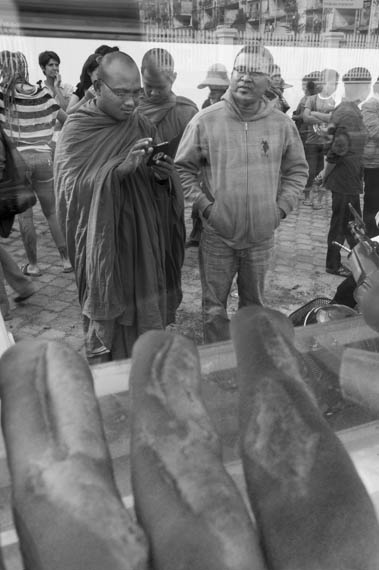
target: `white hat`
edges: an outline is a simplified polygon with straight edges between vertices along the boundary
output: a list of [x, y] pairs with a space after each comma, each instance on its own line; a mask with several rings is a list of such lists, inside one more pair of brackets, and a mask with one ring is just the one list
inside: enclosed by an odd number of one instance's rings
[[210, 66], [207, 72], [206, 78], [197, 86], [200, 89], [207, 87], [214, 88], [220, 87], [221, 88], [225, 88], [229, 87], [229, 80], [226, 67], [223, 64], [217, 63]]

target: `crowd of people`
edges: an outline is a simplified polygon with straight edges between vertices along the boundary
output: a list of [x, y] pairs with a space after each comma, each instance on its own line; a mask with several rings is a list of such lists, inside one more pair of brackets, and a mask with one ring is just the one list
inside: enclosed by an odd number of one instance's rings
[[[235, 281], [240, 305], [264, 304], [264, 283], [274, 245], [274, 231], [295, 207], [303, 192], [305, 206], [320, 209], [327, 189], [332, 192], [332, 209], [325, 268], [330, 273], [347, 277], [336, 242], [355, 245], [347, 224], [351, 218], [349, 203], [360, 213], [360, 195], [365, 187], [363, 215], [370, 236], [376, 235], [375, 215], [379, 208], [376, 186], [379, 175], [379, 82], [374, 84], [372, 97], [368, 98], [373, 80], [368, 70], [358, 66], [343, 74], [344, 99], [336, 106], [335, 96], [340, 74], [332, 69], [310, 72], [302, 80], [304, 95], [290, 118], [284, 92], [288, 87], [270, 51], [257, 42], [242, 48], [236, 56], [231, 74], [220, 62], [212, 65], [198, 88], [210, 88], [200, 111], [192, 100], [174, 93], [176, 74], [173, 56], [162, 47], [148, 50], [139, 69], [134, 60], [117, 47], [101, 46], [86, 58], [76, 89], [62, 81], [59, 71], [60, 58], [53, 50], [40, 53], [39, 64], [45, 79], [33, 86], [29, 81], [27, 60], [21, 52], [0, 52], [0, 127], [15, 144], [28, 168], [33, 187], [59, 253], [63, 272], [74, 271], [82, 313], [88, 361], [93, 363], [128, 357], [135, 341], [145, 330], [164, 329], [173, 323], [182, 298], [181, 272], [186, 247], [198, 246], [202, 294], [203, 339], [208, 343], [230, 339], [227, 300]], [[10, 316], [4, 278], [18, 294], [17, 300], [24, 300], [34, 293], [32, 278], [41, 275], [37, 254], [37, 240], [31, 208], [17, 217], [28, 263], [19, 268], [1, 245], [0, 304], [4, 319]], [[192, 204], [193, 229], [186, 243], [184, 215], [185, 199]], [[0, 180], [4, 171], [4, 155], [0, 141]], [[159, 152], [159, 143], [169, 142], [165, 152]]]

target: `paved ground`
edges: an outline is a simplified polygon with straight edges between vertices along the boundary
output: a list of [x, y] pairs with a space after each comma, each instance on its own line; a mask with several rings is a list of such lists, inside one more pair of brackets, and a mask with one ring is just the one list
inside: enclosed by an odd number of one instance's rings
[[[283, 222], [276, 234], [276, 242], [275, 251], [267, 281], [267, 305], [281, 310], [287, 314], [315, 296], [330, 296], [340, 282], [340, 278], [325, 273], [326, 238], [329, 220], [331, 199], [329, 195], [322, 210], [315, 210], [302, 204]], [[46, 222], [36, 206], [35, 219], [38, 236], [38, 256], [43, 275], [33, 279], [37, 290], [36, 294], [23, 304], [11, 303], [13, 319], [7, 322], [7, 326], [17, 340], [27, 337], [37, 337], [63, 340], [79, 351], [83, 352], [83, 339], [79, 306], [77, 299], [76, 287], [73, 274], [63, 274], [58, 253], [54, 246]], [[186, 253], [186, 258], [183, 270], [183, 280], [184, 298], [178, 313], [176, 330], [193, 338], [198, 344], [202, 343], [200, 306], [201, 292], [197, 260], [197, 249], [188, 249]], [[25, 263], [26, 259], [16, 220], [11, 236], [6, 240], [0, 240], [20, 265]], [[237, 305], [237, 301], [230, 298], [230, 313], [235, 312]], [[186, 208], [186, 215], [189, 229], [189, 219], [190, 209]], [[14, 295], [13, 291], [8, 289], [10, 300]]]

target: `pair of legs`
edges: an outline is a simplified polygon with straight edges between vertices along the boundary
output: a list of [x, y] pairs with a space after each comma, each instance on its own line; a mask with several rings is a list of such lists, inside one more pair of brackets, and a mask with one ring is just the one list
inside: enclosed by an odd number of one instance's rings
[[18, 265], [2, 245], [0, 245], [0, 305], [2, 314], [5, 319], [9, 317], [10, 309], [9, 302], [5, 287], [5, 280], [21, 298], [26, 298], [34, 293], [34, 288], [31, 279], [22, 273]]
[[[56, 214], [55, 199], [53, 184], [53, 166], [51, 152], [47, 151], [40, 152], [28, 150], [21, 152], [26, 163], [31, 176], [33, 189], [41, 205], [42, 211], [48, 223], [53, 238], [63, 263], [65, 271], [72, 269], [67, 257], [67, 251], [64, 237], [58, 223]], [[28, 273], [38, 275], [40, 272], [37, 261], [37, 236], [33, 220], [33, 210], [31, 208], [18, 216], [21, 235], [28, 260]]]
[[359, 195], [349, 195], [332, 192], [332, 212], [329, 231], [327, 241], [328, 246], [326, 260], [326, 268], [332, 271], [338, 271], [341, 266], [341, 259], [340, 248], [332, 243], [334, 240], [343, 245], [346, 239], [351, 249], [356, 245], [356, 241], [349, 228], [348, 223], [354, 219], [347, 204], [351, 203], [356, 211], [361, 214]]
[[308, 163], [309, 173], [307, 183], [304, 192], [304, 204], [307, 205], [312, 206], [317, 210], [321, 205], [321, 200], [324, 193], [320, 190], [319, 186], [315, 185], [314, 182], [316, 177], [324, 168], [324, 144], [316, 144], [310, 143], [304, 145], [306, 159]]
[[376, 225], [375, 220], [375, 216], [379, 210], [379, 168], [364, 168], [364, 184], [365, 182], [364, 193], [363, 219], [366, 226], [366, 230], [369, 237], [373, 237], [379, 234], [379, 230]]
[[206, 344], [230, 339], [229, 320], [227, 313], [227, 303], [234, 277], [237, 273], [237, 281], [239, 301], [239, 308], [245, 306], [254, 304], [263, 305], [265, 277], [268, 269], [274, 243], [273, 237], [259, 242], [248, 248], [242, 249], [234, 249], [229, 246], [208, 226], [202, 231], [199, 249], [199, 263], [202, 288], [202, 311], [204, 340]]

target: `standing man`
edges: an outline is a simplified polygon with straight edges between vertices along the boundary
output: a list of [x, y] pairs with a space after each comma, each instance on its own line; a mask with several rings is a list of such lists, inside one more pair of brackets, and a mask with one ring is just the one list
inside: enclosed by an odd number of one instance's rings
[[[172, 159], [166, 155], [150, 168], [146, 163], [152, 150], [156, 132], [153, 125], [136, 110], [141, 88], [139, 71], [134, 61], [127, 54], [117, 51], [104, 56], [98, 68], [98, 78], [95, 82], [96, 98], [84, 105], [74, 114], [69, 116], [57, 145], [55, 164], [55, 179], [59, 219], [65, 234], [69, 256], [75, 271], [86, 337], [87, 358], [91, 363], [129, 357], [134, 342], [139, 335], [150, 329], [164, 329], [167, 323], [167, 301], [165, 263], [165, 245], [160, 212], [157, 204], [162, 194], [172, 197], [180, 186], [178, 179], [176, 183]], [[172, 213], [181, 220], [182, 211]]]
[[42, 71], [45, 76], [44, 85], [48, 90], [52, 97], [54, 97], [60, 108], [66, 111], [70, 98], [73, 92], [73, 88], [70, 84], [62, 83], [60, 72], [60, 58], [54, 51], [45, 51], [39, 54], [39, 65]]
[[364, 149], [363, 157], [364, 177], [364, 194], [363, 219], [366, 226], [366, 230], [369, 237], [375, 237], [378, 233], [378, 229], [374, 218], [379, 210], [379, 77], [373, 87], [373, 94], [362, 106], [362, 117], [365, 125], [368, 131], [368, 139]]
[[[233, 279], [236, 273], [240, 307], [252, 304], [262, 305], [264, 300], [264, 282], [274, 244], [274, 230], [296, 204], [307, 178], [308, 170], [300, 137], [292, 120], [275, 107], [275, 102], [269, 102], [264, 95], [269, 86], [273, 61], [270, 52], [259, 45], [244, 47], [236, 57], [231, 77], [231, 85], [221, 101], [202, 111], [192, 119], [183, 136], [176, 157], [176, 166], [181, 178], [186, 197], [198, 203], [204, 224], [199, 250], [199, 260], [202, 288], [204, 340], [208, 343], [230, 339], [229, 324], [226, 307]], [[202, 186], [198, 183], [200, 170]]]
[[[175, 151], [185, 128], [189, 121], [198, 111], [197, 106], [191, 100], [181, 96], [177, 96], [172, 90], [177, 75], [174, 68], [174, 60], [169, 52], [161, 48], [153, 48], [144, 55], [141, 66], [143, 93], [139, 106], [139, 112], [143, 113], [156, 126], [158, 135], [161, 141], [175, 141]], [[181, 276], [181, 270], [184, 259], [185, 229], [184, 214], [184, 201], [182, 190], [179, 186], [175, 194], [172, 188], [168, 194], [161, 193], [158, 204], [161, 214], [165, 238], [166, 256], [167, 300], [167, 324], [175, 323], [176, 311], [182, 299]], [[178, 211], [182, 212], [182, 217], [178, 216]]]
[[336, 241], [343, 244], [346, 239], [350, 247], [354, 247], [356, 241], [350, 232], [348, 224], [353, 218], [348, 206], [349, 202], [360, 215], [360, 194], [362, 190], [362, 159], [364, 147], [367, 140], [367, 130], [364, 125], [361, 112], [358, 105], [367, 98], [370, 90], [371, 80], [371, 75], [367, 68], [356, 67], [349, 70], [343, 77], [345, 96], [332, 114], [330, 128], [333, 134], [333, 138], [330, 148], [327, 153], [327, 164], [322, 176], [322, 182], [332, 193], [332, 212], [327, 242], [326, 272], [343, 277], [349, 276], [350, 272], [341, 262], [340, 248], [332, 243]]

